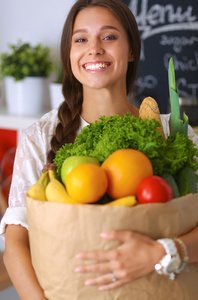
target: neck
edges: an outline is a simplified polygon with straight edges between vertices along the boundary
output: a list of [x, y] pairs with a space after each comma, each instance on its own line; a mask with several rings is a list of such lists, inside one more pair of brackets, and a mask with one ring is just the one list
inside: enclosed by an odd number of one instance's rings
[[99, 120], [100, 117], [104, 115], [108, 117], [112, 115], [118, 114], [118, 115], [122, 116], [126, 113], [129, 112], [135, 116], [138, 117], [138, 109], [129, 101], [125, 92], [121, 91], [114, 93], [111, 91], [98, 89], [100, 90], [95, 90], [91, 89], [93, 90], [84, 90], [83, 93], [83, 100], [82, 111], [81, 115], [83, 119], [90, 123], [92, 123], [96, 121], [94, 120]]

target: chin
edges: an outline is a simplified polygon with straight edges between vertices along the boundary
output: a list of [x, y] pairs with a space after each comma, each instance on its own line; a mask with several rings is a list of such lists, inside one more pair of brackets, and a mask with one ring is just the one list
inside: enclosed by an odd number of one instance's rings
[[109, 85], [103, 84], [102, 83], [98, 81], [99, 82], [91, 83], [89, 81], [89, 84], [83, 84], [83, 86], [87, 87], [87, 88], [95, 90], [93, 89], [97, 90], [100, 89], [104, 89], [108, 87], [108, 86]]

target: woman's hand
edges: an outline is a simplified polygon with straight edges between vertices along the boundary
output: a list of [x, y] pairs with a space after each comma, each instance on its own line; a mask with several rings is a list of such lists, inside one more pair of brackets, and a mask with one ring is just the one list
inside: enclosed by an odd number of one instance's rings
[[78, 253], [76, 257], [82, 260], [92, 260], [97, 261], [92, 264], [78, 266], [75, 271], [79, 273], [100, 273], [95, 277], [91, 277], [84, 283], [87, 285], [100, 285], [99, 290], [110, 290], [121, 286], [139, 277], [146, 275], [154, 270], [154, 266], [165, 254], [163, 246], [145, 235], [130, 231], [109, 231], [111, 232], [102, 233], [101, 237], [107, 240], [116, 240], [120, 242], [119, 246], [109, 250], [94, 251]]

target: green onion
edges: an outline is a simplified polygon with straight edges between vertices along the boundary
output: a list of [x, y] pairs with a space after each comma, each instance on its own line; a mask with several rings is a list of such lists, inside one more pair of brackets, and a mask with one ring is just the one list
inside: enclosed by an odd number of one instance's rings
[[171, 113], [169, 122], [170, 130], [170, 134], [173, 134], [175, 138], [177, 132], [183, 133], [186, 137], [188, 134], [188, 117], [184, 112], [183, 115], [183, 122], [180, 118], [179, 96], [178, 92], [176, 88], [175, 74], [174, 67], [173, 58], [171, 57], [169, 61], [168, 75], [169, 83], [169, 90], [171, 109]]

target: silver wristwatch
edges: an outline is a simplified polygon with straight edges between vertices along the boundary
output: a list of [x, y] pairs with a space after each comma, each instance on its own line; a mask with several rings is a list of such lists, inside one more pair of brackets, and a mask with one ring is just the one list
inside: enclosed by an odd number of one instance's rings
[[173, 239], [170, 239], [167, 238], [163, 239], [158, 239], [157, 242], [161, 243], [164, 248], [166, 252], [166, 254], [160, 261], [160, 262], [155, 265], [155, 269], [158, 274], [163, 275], [161, 274], [168, 275], [172, 281], [175, 277], [175, 274], [180, 267], [182, 262], [178, 252], [177, 248]]

